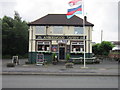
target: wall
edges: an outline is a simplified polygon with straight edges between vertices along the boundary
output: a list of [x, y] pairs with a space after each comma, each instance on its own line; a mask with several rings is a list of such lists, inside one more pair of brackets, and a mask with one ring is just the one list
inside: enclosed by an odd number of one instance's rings
[[[53, 28], [55, 27], [51, 26], [47, 26], [47, 28], [45, 25], [44, 32], [43, 34], [39, 33], [40, 34], [35, 34], [36, 27], [34, 26], [30, 26], [29, 31], [29, 61], [34, 61], [30, 63], [35, 63], [36, 56], [38, 52], [37, 52], [35, 48], [36, 42], [35, 41], [36, 37], [34, 36], [39, 35], [61, 35], [59, 36], [64, 35], [68, 36], [66, 35], [73, 36], [83, 36], [83, 34], [74, 34], [74, 27], [72, 26], [64, 26], [63, 29], [63, 33], [61, 34], [57, 33], [59, 34], [54, 34], [53, 32]], [[85, 35], [87, 36], [86, 41], [86, 45], [87, 43], [86, 48], [86, 57], [91, 57], [92, 53], [92, 29], [94, 28], [90, 27], [87, 26], [85, 29]], [[57, 45], [58, 43], [54, 40], [53, 39], [52, 44]], [[67, 45], [70, 45], [70, 41], [68, 39]], [[78, 55], [75, 56], [74, 54], [70, 54], [75, 57], [76, 57], [80, 56]], [[48, 55], [49, 54], [46, 54], [46, 58]], [[49, 61], [50, 58], [46, 59]]]
[[[83, 36], [83, 34], [74, 34], [74, 27], [72, 26], [65, 26], [63, 29], [63, 34], [56, 34], [52, 33], [53, 30], [53, 26], [49, 26], [47, 30], [47, 34], [50, 35], [73, 35], [71, 36], [75, 35], [73, 36], [79, 36], [77, 35]], [[35, 26], [30, 26], [29, 33], [29, 51], [35, 51], [35, 29], [36, 29]], [[90, 53], [92, 52], [91, 46], [92, 48], [92, 41], [91, 43], [92, 39], [92, 27], [86, 27], [85, 35], [87, 35], [87, 48], [87, 52], [91, 52]], [[46, 29], [44, 34], [36, 34], [37, 35], [46, 35]], [[58, 44], [56, 43], [53, 41], [54, 44]], [[89, 46], [88, 45], [89, 43], [91, 45]], [[89, 51], [88, 48], [89, 47], [90, 47]], [[34, 39], [31, 39], [32, 38]]]

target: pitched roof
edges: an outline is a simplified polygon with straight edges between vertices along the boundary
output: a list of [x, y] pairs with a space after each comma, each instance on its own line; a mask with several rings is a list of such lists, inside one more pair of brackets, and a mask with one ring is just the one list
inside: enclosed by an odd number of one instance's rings
[[[68, 19], [66, 18], [66, 14], [49, 14], [45, 16], [32, 22], [27, 25], [32, 26], [39, 26], [37, 25], [44, 26], [42, 25], [47, 26], [47, 25], [52, 26], [52, 25], [55, 26], [83, 26], [83, 19], [80, 18], [76, 16], [71, 17], [73, 18]], [[95, 25], [87, 21], [85, 21], [85, 25], [88, 26], [93, 26]]]

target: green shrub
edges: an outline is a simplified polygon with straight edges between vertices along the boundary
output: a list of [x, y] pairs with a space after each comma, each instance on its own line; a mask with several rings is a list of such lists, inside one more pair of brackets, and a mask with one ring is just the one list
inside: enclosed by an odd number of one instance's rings
[[28, 53], [27, 53], [25, 54], [24, 54], [23, 58], [28, 58]]
[[100, 63], [100, 60], [94, 60], [96, 61], [93, 63], [98, 64]]
[[52, 61], [56, 61], [55, 60], [56, 53], [53, 53], [52, 56]]
[[90, 61], [89, 63], [87, 60], [86, 64], [93, 64], [95, 62]]
[[32, 64], [28, 61], [25, 61], [25, 64]]
[[11, 59], [12, 56], [10, 55], [3, 55], [2, 58], [5, 59]]
[[11, 63], [7, 63], [7, 67], [15, 67], [15, 64]]
[[67, 54], [66, 57], [67, 62], [70, 58], [70, 54]]
[[71, 63], [67, 63], [65, 64], [66, 68], [73, 68], [73, 65], [75, 64]]
[[52, 64], [56, 65], [57, 63], [57, 58], [54, 57], [57, 56], [56, 53], [53, 53], [52, 56]]

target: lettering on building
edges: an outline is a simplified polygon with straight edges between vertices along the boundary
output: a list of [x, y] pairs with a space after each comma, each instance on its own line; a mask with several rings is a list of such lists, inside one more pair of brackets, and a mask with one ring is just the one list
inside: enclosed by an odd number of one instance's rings
[[73, 39], [81, 39], [82, 41], [83, 37], [84, 36], [42, 36], [38, 35], [37, 34], [36, 39], [43, 39], [52, 40], [50, 39], [55, 40], [68, 39], [72, 40]]

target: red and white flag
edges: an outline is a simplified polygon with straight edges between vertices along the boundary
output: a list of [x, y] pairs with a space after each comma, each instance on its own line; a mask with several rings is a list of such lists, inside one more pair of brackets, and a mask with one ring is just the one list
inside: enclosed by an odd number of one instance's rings
[[81, 5], [82, 4], [82, 0], [73, 0], [69, 2], [69, 5], [72, 6], [77, 5]]

